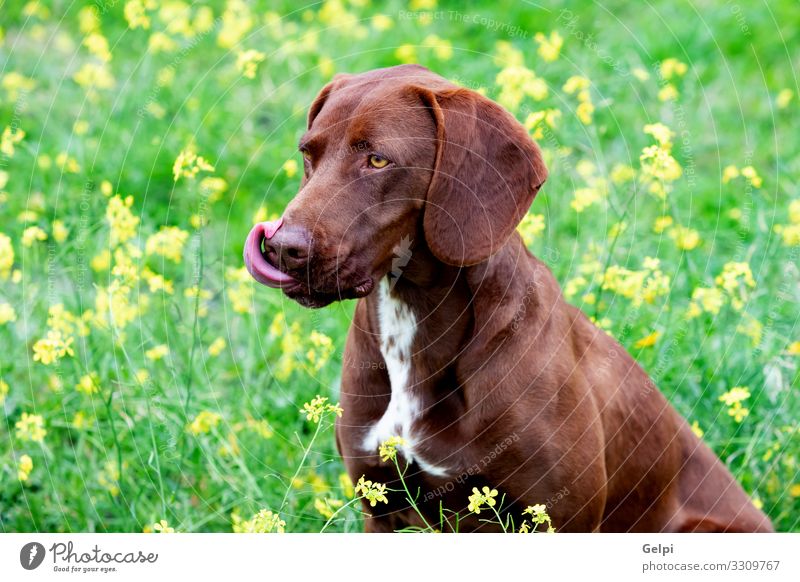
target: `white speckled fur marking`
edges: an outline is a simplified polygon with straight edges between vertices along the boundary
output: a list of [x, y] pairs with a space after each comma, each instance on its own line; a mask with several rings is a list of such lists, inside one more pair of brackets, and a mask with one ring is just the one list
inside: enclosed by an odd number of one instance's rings
[[419, 402], [408, 388], [411, 372], [411, 352], [417, 327], [416, 319], [409, 306], [391, 295], [387, 279], [382, 279], [378, 289], [378, 315], [380, 330], [380, 349], [385, 362], [391, 385], [391, 394], [390, 401], [382, 417], [368, 432], [363, 445], [368, 452], [376, 453], [380, 443], [393, 436], [401, 436], [408, 444], [400, 448], [408, 463], [416, 461], [423, 470], [434, 475], [441, 476], [447, 474], [444, 469], [427, 463], [414, 454], [415, 441], [411, 432], [413, 423], [420, 412]]

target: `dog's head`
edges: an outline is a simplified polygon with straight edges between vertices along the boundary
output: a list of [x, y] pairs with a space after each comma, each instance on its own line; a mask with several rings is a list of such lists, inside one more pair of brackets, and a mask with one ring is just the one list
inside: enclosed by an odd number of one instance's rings
[[283, 289], [284, 293], [307, 307], [321, 307], [335, 300], [362, 297], [372, 292], [376, 281], [391, 271], [393, 257], [409, 251], [401, 243], [422, 237], [436, 259], [453, 266], [470, 266], [486, 260], [505, 243], [529, 207], [547, 173], [539, 151], [522, 126], [504, 109], [477, 93], [455, 85], [417, 65], [406, 65], [354, 75], [337, 75], [319, 94], [309, 110], [307, 131], [300, 140], [305, 172], [299, 191], [278, 221], [256, 224], [247, 239], [244, 255], [249, 272], [262, 284]]

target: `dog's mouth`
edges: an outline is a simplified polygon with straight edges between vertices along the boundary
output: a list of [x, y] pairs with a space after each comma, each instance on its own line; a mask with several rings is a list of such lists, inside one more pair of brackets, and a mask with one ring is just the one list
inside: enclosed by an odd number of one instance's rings
[[283, 218], [256, 224], [248, 235], [244, 248], [244, 260], [247, 270], [256, 281], [268, 287], [281, 289], [288, 297], [309, 308], [319, 308], [340, 300], [360, 298], [369, 294], [374, 288], [374, 277], [356, 278], [358, 282], [352, 285], [343, 285], [338, 276], [335, 284], [328, 286], [314, 285], [310, 269], [303, 272], [286, 272], [269, 253], [265, 251], [264, 242], [272, 237], [282, 225]]

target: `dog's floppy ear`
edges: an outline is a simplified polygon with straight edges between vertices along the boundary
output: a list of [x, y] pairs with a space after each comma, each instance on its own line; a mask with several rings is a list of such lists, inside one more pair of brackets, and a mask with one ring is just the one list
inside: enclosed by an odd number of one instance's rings
[[548, 175], [538, 147], [521, 124], [499, 105], [473, 91], [451, 87], [437, 90], [415, 88], [432, 113], [436, 126], [437, 151], [434, 172], [428, 191], [423, 221], [425, 237], [432, 252], [440, 261], [455, 266], [469, 266], [485, 261], [505, 243], [527, 211], [534, 197]]
[[342, 87], [352, 76], [352, 75], [342, 73], [334, 76], [330, 82], [322, 88], [317, 96], [312, 103], [309, 109], [307, 121], [307, 129], [310, 129], [315, 119], [322, 109], [331, 92]]

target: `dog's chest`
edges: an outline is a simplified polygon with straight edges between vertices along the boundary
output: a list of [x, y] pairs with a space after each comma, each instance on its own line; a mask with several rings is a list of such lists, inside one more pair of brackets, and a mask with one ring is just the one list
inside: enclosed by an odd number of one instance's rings
[[447, 474], [444, 468], [428, 463], [415, 452], [415, 448], [419, 448], [421, 435], [414, 432], [414, 424], [422, 412], [421, 403], [413, 389], [412, 350], [417, 331], [417, 320], [411, 308], [401, 300], [391, 294], [387, 280], [383, 279], [378, 287], [378, 319], [380, 330], [380, 350], [385, 362], [391, 386], [391, 394], [389, 403], [383, 415], [376, 424], [370, 428], [364, 441], [364, 449], [375, 454], [379, 445], [391, 437], [398, 436], [404, 439], [405, 444], [398, 447], [409, 462], [415, 461], [425, 471], [434, 475], [441, 476]]

